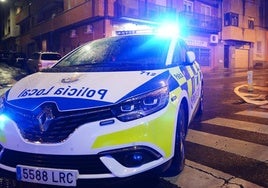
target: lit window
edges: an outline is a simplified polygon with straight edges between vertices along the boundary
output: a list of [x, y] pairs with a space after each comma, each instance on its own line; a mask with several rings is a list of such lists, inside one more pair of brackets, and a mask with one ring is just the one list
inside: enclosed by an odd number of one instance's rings
[[250, 29], [254, 29], [254, 18], [249, 18], [248, 21], [248, 28]]

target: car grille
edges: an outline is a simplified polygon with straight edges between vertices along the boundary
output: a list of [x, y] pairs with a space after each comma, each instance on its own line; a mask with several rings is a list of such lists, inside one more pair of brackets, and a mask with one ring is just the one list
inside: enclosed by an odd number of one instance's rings
[[80, 174], [102, 174], [111, 173], [106, 167], [100, 160], [98, 155], [50, 155], [27, 153], [4, 149], [3, 153], [1, 154], [0, 163], [11, 167], [16, 168], [17, 165], [24, 165], [28, 166], [48, 168], [67, 169], [71, 169], [78, 170]]
[[[15, 121], [24, 139], [25, 139], [31, 142], [50, 143], [57, 143], [63, 141], [80, 126], [86, 123], [107, 119], [113, 117], [113, 113], [109, 107], [98, 108], [94, 109], [73, 111], [69, 112], [59, 112], [55, 104], [51, 104], [52, 111], [54, 117], [49, 124], [46, 130], [42, 130], [41, 126], [37, 117], [41, 112], [43, 107], [41, 107], [33, 112], [31, 111], [16, 109], [13, 107], [6, 107], [6, 112], [13, 121]], [[42, 106], [48, 106], [48, 104], [46, 104]]]

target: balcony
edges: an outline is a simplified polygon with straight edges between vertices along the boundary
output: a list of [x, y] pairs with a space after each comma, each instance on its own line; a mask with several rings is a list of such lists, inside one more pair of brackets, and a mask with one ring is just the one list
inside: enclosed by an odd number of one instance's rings
[[29, 8], [28, 7], [24, 7], [21, 11], [21, 12], [16, 15], [15, 20], [16, 24], [18, 25], [22, 22], [27, 18], [29, 17]]
[[224, 40], [231, 40], [242, 41], [251, 42], [255, 42], [256, 36], [256, 31], [252, 29], [248, 29], [232, 26], [226, 26], [228, 27], [223, 27], [222, 38]]
[[[89, 0], [88, 1], [68, 10], [60, 12], [44, 20], [44, 19], [32, 26], [31, 30], [30, 30], [32, 38], [40, 35], [44, 34], [73, 25], [86, 20], [95, 19], [98, 17], [103, 17], [104, 15], [104, 11], [98, 3], [99, 1]], [[17, 15], [16, 20], [18, 22], [22, 19], [20, 15]], [[28, 17], [29, 19], [29, 14]]]
[[141, 22], [147, 21], [152, 22], [156, 22], [160, 20], [164, 17], [169, 16], [169, 18], [175, 18], [175, 9], [164, 6], [162, 6], [144, 1], [132, 0], [117, 0], [115, 3], [115, 17], [119, 19], [136, 21]]
[[199, 32], [216, 33], [220, 32], [222, 28], [222, 23], [220, 18], [209, 16], [202, 14], [195, 13], [191, 12], [180, 12], [179, 14], [179, 18], [178, 18], [181, 23], [183, 23], [183, 26], [190, 29], [190, 30]]

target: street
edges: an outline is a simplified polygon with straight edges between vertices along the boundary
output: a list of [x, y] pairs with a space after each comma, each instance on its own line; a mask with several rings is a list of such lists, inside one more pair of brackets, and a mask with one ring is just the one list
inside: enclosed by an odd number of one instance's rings
[[[248, 93], [247, 87], [240, 87], [239, 96], [233, 91], [238, 87], [247, 84], [247, 72], [243, 71], [234, 73], [230, 72], [220, 72], [205, 74], [205, 110], [201, 120], [195, 120], [191, 125], [187, 141], [186, 150], [188, 165], [191, 169], [196, 169], [219, 181], [215, 184], [207, 184], [210, 182], [205, 180], [204, 184], [191, 184], [181, 185], [181, 187], [227, 187], [231, 186], [236, 187], [268, 187], [268, 157], [268, 132], [267, 128], [268, 122], [267, 98], [268, 92], [267, 93], [268, 75], [266, 70], [255, 70], [253, 80], [254, 90]], [[247, 101], [253, 103], [246, 103], [240, 96], [247, 97]], [[258, 96], [254, 102], [252, 95]], [[257, 105], [261, 100], [263, 105]], [[182, 173], [178, 180], [183, 177]], [[247, 95], [242, 94], [247, 93]]]
[[[239, 187], [268, 187], [268, 89], [268, 74], [267, 70], [253, 70], [253, 90], [248, 91], [247, 82], [247, 70], [233, 71], [218, 70], [215, 72], [204, 72], [204, 112], [202, 118], [197, 118], [191, 123], [187, 138], [186, 147], [186, 165], [182, 173], [178, 176], [171, 178], [164, 178], [147, 181], [142, 178], [123, 183], [106, 185], [105, 187], [132, 187], [173, 188], [178, 187], [187, 188], [230, 187], [234, 188]], [[0, 64], [0, 94], [25, 75], [25, 73], [19, 69]], [[18, 183], [0, 178], [0, 187], [48, 187], [46, 186], [31, 185], [24, 183]], [[101, 187], [102, 184], [97, 186]]]

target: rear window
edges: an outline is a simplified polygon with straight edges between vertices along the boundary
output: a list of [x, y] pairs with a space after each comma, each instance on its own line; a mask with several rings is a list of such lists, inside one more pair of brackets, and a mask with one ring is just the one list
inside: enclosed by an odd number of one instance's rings
[[59, 54], [42, 54], [41, 59], [44, 60], [59, 60], [61, 57], [61, 55]]

